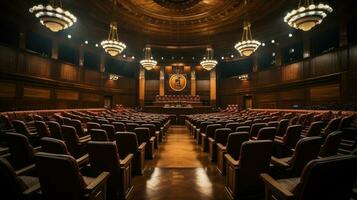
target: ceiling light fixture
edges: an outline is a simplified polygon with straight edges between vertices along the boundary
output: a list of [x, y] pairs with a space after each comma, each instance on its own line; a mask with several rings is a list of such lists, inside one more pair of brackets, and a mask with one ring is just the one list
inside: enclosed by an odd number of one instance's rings
[[238, 76], [239, 79], [245, 81], [243, 80], [248, 80], [249, 76], [248, 74], [243, 74]]
[[157, 61], [153, 60], [152, 57], [151, 52], [151, 48], [149, 47], [145, 47], [144, 50], [144, 59], [140, 61], [140, 63], [144, 69], [148, 70], [152, 70], [157, 64]]
[[123, 43], [119, 41], [117, 30], [117, 23], [115, 22], [111, 22], [110, 27], [110, 29], [108, 39], [101, 42], [101, 45], [108, 54], [114, 57], [121, 53], [126, 47], [127, 46]]
[[294, 36], [293, 35], [292, 33], [288, 33], [290, 34], [288, 35], [290, 38]]
[[249, 57], [251, 55], [258, 49], [261, 44], [259, 41], [253, 39], [251, 31], [251, 24], [247, 21], [245, 22], [244, 23], [243, 32], [242, 36], [242, 40], [239, 42], [234, 46], [237, 51], [243, 56]]
[[208, 48], [206, 49], [207, 55], [206, 59], [202, 60], [200, 63], [201, 66], [208, 71], [212, 70], [218, 63], [217, 61], [213, 59], [213, 50], [212, 48]]
[[41, 4], [36, 5], [29, 9], [29, 12], [34, 14], [40, 21], [40, 23], [50, 29], [51, 31], [56, 32], [63, 30], [72, 26], [77, 20], [77, 19], [73, 14], [66, 10], [62, 9], [62, 4], [61, 0], [50, 0], [48, 5], [46, 6], [45, 6]]
[[72, 37], [69, 33], [67, 36], [68, 39], [71, 39]]
[[309, 31], [310, 30], [317, 25], [321, 23], [326, 16], [334, 10], [329, 6], [330, 5], [320, 3], [319, 5], [314, 4], [313, 0], [299, 0], [299, 4], [298, 8], [291, 11], [287, 13], [288, 14], [284, 17], [284, 21], [291, 27], [305, 31]]

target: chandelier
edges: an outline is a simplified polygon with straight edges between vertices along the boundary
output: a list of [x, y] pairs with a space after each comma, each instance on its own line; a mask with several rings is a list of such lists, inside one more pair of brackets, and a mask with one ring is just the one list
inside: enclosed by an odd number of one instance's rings
[[313, 0], [300, 0], [298, 9], [295, 9], [287, 13], [288, 14], [284, 17], [284, 21], [290, 26], [294, 28], [303, 30], [304, 31], [308, 31], [310, 30], [317, 25], [320, 24], [327, 15], [327, 14], [332, 12], [333, 10], [329, 5], [320, 3], [319, 5], [314, 4]]
[[244, 24], [243, 29], [242, 40], [239, 42], [234, 45], [236, 46], [234, 46], [237, 51], [239, 51], [240, 55], [243, 56], [249, 57], [251, 55], [258, 49], [261, 44], [259, 41], [253, 39], [251, 31], [251, 24], [247, 21], [245, 21]]
[[126, 47], [127, 46], [123, 43], [119, 41], [117, 30], [117, 23], [115, 22], [111, 22], [110, 27], [110, 29], [108, 39], [101, 42], [101, 45], [108, 54], [114, 57], [121, 53]]
[[50, 0], [48, 5], [47, 6], [41, 5], [43, 4], [36, 5], [29, 9], [29, 12], [34, 14], [40, 21], [40, 23], [50, 29], [51, 31], [56, 32], [63, 30], [73, 25], [77, 20], [77, 18], [72, 14], [68, 11], [62, 9], [62, 4], [60, 0]]
[[208, 48], [206, 49], [207, 53], [207, 57], [203, 60], [200, 63], [201, 66], [208, 71], [212, 70], [218, 63], [217, 61], [213, 59], [213, 50], [212, 48]]
[[149, 47], [145, 47], [144, 50], [144, 59], [140, 61], [140, 63], [143, 67], [143, 68], [147, 70], [151, 70], [157, 65], [157, 61], [153, 60], [151, 53], [151, 48]]

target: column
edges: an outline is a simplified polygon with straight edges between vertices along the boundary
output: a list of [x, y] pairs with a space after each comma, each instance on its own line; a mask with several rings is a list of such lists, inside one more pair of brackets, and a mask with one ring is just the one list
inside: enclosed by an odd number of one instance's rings
[[196, 75], [195, 68], [194, 66], [191, 70], [191, 89], [190, 91], [192, 92], [190, 92], [192, 96], [195, 96], [196, 94]]
[[165, 81], [164, 79], [165, 75], [164, 70], [164, 66], [161, 66], [160, 69], [160, 73], [159, 88], [159, 94], [160, 96], [164, 96], [165, 94], [165, 90], [164, 81]]
[[145, 69], [141, 68], [140, 67], [139, 78], [139, 102], [140, 106], [144, 106], [145, 96]]
[[54, 59], [58, 59], [58, 53], [59, 45], [57, 39], [52, 39], [52, 43], [51, 58]]
[[210, 103], [212, 107], [215, 107], [216, 105], [216, 69], [212, 69], [210, 72]]

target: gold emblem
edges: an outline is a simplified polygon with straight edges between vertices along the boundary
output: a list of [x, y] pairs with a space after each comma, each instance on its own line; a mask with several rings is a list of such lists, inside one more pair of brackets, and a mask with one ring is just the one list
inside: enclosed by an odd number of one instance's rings
[[176, 91], [180, 91], [184, 90], [187, 84], [187, 80], [185, 76], [181, 74], [175, 74], [171, 75], [171, 76], [169, 80], [169, 85], [172, 90]]

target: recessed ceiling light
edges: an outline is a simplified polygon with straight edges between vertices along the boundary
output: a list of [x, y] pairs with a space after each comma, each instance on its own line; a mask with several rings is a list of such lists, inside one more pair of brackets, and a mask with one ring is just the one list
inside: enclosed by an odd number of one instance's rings
[[263, 43], [262, 42], [262, 46], [265, 46], [267, 44]]
[[288, 35], [290, 38], [294, 36], [293, 35], [292, 33], [288, 33], [290, 34]]
[[184, 59], [183, 55], [181, 58], [182, 59]]
[[276, 55], [275, 51], [274, 53], [273, 51], [272, 56], [275, 57]]
[[194, 58], [196, 57], [192, 57], [192, 60], [196, 59]]
[[221, 59], [224, 60], [224, 56], [222, 56]]
[[123, 58], [126, 58], [126, 54], [123, 54]]
[[135, 56], [130, 57], [133, 59], [135, 59]]
[[203, 57], [204, 61], [206, 58], [207, 57]]
[[85, 43], [86, 44], [90, 43], [86, 40]]
[[232, 53], [231, 58], [234, 58], [234, 55]]
[[72, 37], [69, 33], [67, 36], [68, 39], [71, 39]]
[[276, 40], [271, 40], [271, 44], [272, 42], [274, 45], [275, 41]]
[[150, 58], [151, 59], [153, 59], [152, 55]]
[[99, 45], [97, 44], [95, 44], [95, 47], [99, 47]]

